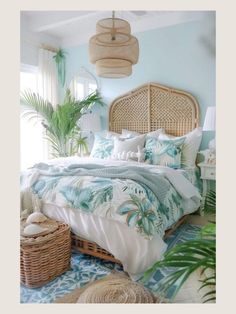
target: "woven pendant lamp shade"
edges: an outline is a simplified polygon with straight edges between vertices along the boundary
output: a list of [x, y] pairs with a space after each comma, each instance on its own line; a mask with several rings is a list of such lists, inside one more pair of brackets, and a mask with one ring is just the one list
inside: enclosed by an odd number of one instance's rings
[[113, 28], [119, 33], [130, 34], [131, 32], [130, 24], [126, 21], [122, 19], [118, 18], [106, 18], [97, 22], [96, 27], [96, 32], [97, 34], [102, 33], [111, 32]]
[[103, 19], [97, 22], [96, 27], [96, 34], [90, 39], [89, 44], [89, 54], [90, 62], [96, 65], [96, 71], [98, 76], [110, 78], [120, 78], [128, 76], [132, 74], [132, 65], [137, 63], [139, 55], [139, 49], [138, 40], [133, 36], [129, 33], [131, 32], [129, 23], [125, 20], [112, 17], [114, 18], [109, 18]]

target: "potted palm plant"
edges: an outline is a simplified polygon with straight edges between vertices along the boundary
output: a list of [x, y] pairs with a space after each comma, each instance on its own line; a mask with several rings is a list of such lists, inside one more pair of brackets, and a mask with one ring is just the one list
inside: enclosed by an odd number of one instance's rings
[[40, 95], [30, 91], [24, 91], [21, 95], [21, 104], [23, 107], [23, 117], [27, 117], [41, 122], [46, 131], [46, 138], [51, 144], [53, 151], [52, 155], [55, 157], [66, 157], [75, 154], [82, 145], [86, 151], [86, 137], [82, 138], [80, 135], [80, 129], [77, 124], [82, 115], [90, 108], [95, 104], [103, 105], [104, 104], [100, 96], [97, 91], [94, 92], [81, 101], [74, 98], [68, 88], [67, 90], [63, 102], [55, 107], [48, 101], [42, 98]]
[[[201, 274], [203, 277], [201, 281], [201, 285], [200, 290], [204, 288], [208, 288], [208, 290], [202, 297], [204, 302], [215, 301], [215, 297], [216, 291], [215, 292], [216, 280], [216, 233], [215, 222], [211, 221], [205, 226], [201, 230], [197, 239], [191, 240], [178, 244], [166, 252], [162, 260], [157, 262], [148, 270], [144, 273], [144, 283], [148, 280], [153, 273], [159, 269], [167, 267], [172, 270], [171, 272], [157, 283], [154, 289], [160, 295], [164, 297], [168, 296], [168, 292], [171, 288], [173, 292], [172, 299], [173, 299], [184, 283], [194, 271], [201, 270]], [[214, 214], [216, 206], [216, 195], [215, 191], [209, 191], [207, 195], [204, 211], [209, 214]]]

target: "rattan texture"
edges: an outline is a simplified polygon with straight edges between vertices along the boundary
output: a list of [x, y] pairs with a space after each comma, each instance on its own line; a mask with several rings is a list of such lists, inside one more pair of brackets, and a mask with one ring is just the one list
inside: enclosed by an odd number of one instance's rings
[[112, 274], [106, 278], [96, 281], [82, 292], [77, 301], [77, 303], [156, 303], [156, 300], [152, 293], [150, 292], [140, 284], [132, 281], [129, 277], [125, 276]]
[[125, 273], [121, 272], [112, 271], [109, 275], [105, 277], [89, 283], [80, 288], [77, 288], [71, 292], [68, 293], [59, 298], [55, 299], [53, 303], [119, 303], [168, 303], [168, 300], [160, 297], [145, 288], [142, 284], [132, 281]]
[[121, 262], [117, 259], [110, 253], [101, 247], [96, 243], [85, 239], [78, 236], [72, 233], [71, 232], [72, 245], [72, 249], [73, 249], [82, 253], [90, 255], [103, 259], [111, 261], [116, 263], [121, 264]]
[[199, 106], [197, 101], [191, 94], [184, 91], [171, 88], [155, 83], [150, 83], [141, 86], [115, 99], [110, 106], [109, 117], [109, 130], [114, 132], [121, 133], [122, 129], [126, 129], [142, 133], [154, 131], [159, 128], [164, 128], [167, 133], [176, 136], [181, 136], [191, 131], [199, 125]]
[[21, 237], [20, 246], [20, 279], [22, 284], [30, 288], [34, 288], [39, 287], [47, 283], [70, 268], [71, 246], [70, 227], [66, 224], [62, 223], [58, 223], [58, 229], [55, 231], [44, 236], [41, 236], [29, 238], [25, 238]]

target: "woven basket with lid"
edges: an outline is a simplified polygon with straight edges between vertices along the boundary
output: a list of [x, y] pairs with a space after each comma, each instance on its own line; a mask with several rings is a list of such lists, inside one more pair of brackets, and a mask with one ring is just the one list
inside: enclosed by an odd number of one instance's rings
[[[20, 275], [22, 284], [30, 288], [34, 288], [39, 287], [47, 283], [63, 273], [70, 268], [71, 246], [70, 229], [69, 225], [51, 220], [46, 220], [46, 226], [48, 227], [48, 231], [38, 235], [31, 236], [31, 237], [22, 235], [21, 231], [20, 250]], [[21, 223], [22, 231], [24, 226], [24, 222]], [[42, 226], [45, 227], [45, 223], [41, 223]]]

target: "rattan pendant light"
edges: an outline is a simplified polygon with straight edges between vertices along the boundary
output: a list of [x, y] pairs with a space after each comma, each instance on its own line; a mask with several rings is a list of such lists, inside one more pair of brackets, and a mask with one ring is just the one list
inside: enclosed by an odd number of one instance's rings
[[90, 38], [89, 45], [89, 54], [90, 62], [96, 65], [97, 76], [109, 78], [119, 78], [126, 77], [132, 74], [132, 65], [137, 64], [139, 53], [139, 47], [137, 38], [131, 35], [130, 24], [125, 20], [119, 18], [115, 18], [115, 14], [113, 10], [112, 18], [106, 18], [97, 22], [96, 27], [96, 35]]

